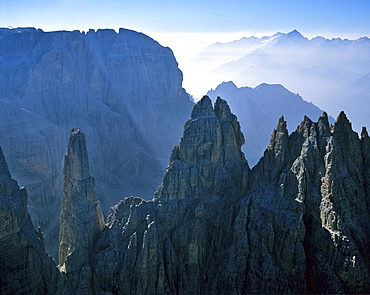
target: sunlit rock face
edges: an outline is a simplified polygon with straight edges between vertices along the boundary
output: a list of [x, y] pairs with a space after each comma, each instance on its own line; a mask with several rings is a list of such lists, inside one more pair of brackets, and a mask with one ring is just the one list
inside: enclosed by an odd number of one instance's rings
[[[56, 294], [58, 285], [60, 278], [59, 273], [53, 260], [45, 252], [43, 237], [42, 232], [35, 229], [32, 223], [27, 210], [27, 193], [25, 188], [19, 188], [17, 182], [11, 178], [6, 161], [0, 147], [0, 262], [1, 266], [0, 271], [0, 294]], [[60, 290], [64, 289], [61, 284]]]
[[306, 117], [293, 133], [287, 137], [286, 124], [282, 117], [272, 135], [270, 144], [265, 152], [264, 156], [252, 171], [252, 188], [250, 192], [251, 200], [255, 205], [250, 212], [250, 230], [255, 232], [254, 247], [262, 247], [250, 261], [251, 265], [272, 252], [273, 261], [280, 266], [284, 276], [275, 271], [266, 274], [264, 268], [251, 268], [251, 272], [247, 273], [247, 284], [255, 284], [258, 277], [263, 277], [269, 281], [286, 281], [289, 288], [280, 289], [283, 285], [266, 284], [264, 280], [255, 286], [263, 292], [272, 292], [355, 293], [368, 293], [370, 280], [369, 263], [369, 214], [368, 149], [369, 138], [365, 129], [360, 139], [352, 129], [350, 124], [344, 113], [340, 113], [333, 127], [329, 125], [327, 116], [324, 112], [316, 124]]
[[164, 201], [181, 198], [186, 199], [194, 197], [199, 198], [214, 194], [223, 195], [224, 193], [241, 185], [247, 164], [240, 147], [244, 144], [244, 137], [240, 130], [240, 125], [236, 118], [230, 111], [229, 107], [225, 101], [218, 98], [213, 109], [211, 100], [206, 96], [194, 107], [192, 112], [191, 117], [185, 125], [183, 136], [179, 144], [173, 150], [170, 159], [170, 164], [166, 171], [165, 177], [163, 182], [156, 194], [156, 198]]
[[[0, 142], [4, 148], [4, 153], [14, 174], [22, 185], [27, 185], [30, 195], [30, 210], [35, 223], [45, 228], [47, 240], [56, 240], [58, 230], [58, 201], [62, 193], [63, 155], [66, 149], [66, 139], [71, 128], [77, 126], [86, 132], [92, 172], [97, 182], [97, 192], [102, 202], [102, 208], [106, 211], [127, 194], [150, 198], [160, 183], [167, 160], [193, 105], [182, 86], [182, 75], [171, 50], [160, 45], [152, 39], [140, 33], [122, 29], [117, 33], [112, 30], [91, 30], [85, 34], [77, 31], [45, 32], [31, 28], [0, 30], [0, 103], [5, 106], [0, 109], [4, 119], [0, 126]], [[56, 244], [47, 243], [50, 251], [56, 256]], [[56, 211], [42, 210], [51, 204]]]

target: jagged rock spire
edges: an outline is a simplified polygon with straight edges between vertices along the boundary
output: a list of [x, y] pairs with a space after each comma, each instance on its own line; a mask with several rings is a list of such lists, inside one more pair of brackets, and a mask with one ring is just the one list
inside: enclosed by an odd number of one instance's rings
[[337, 118], [335, 123], [334, 126], [334, 132], [353, 132], [351, 123], [348, 119], [344, 111], [341, 111]]
[[9, 169], [8, 171], [8, 166], [5, 160], [5, 158], [2, 151], [1, 146], [0, 149], [0, 173], [3, 174], [3, 173], [8, 176], [10, 176]]
[[204, 96], [194, 107], [190, 118], [186, 123], [184, 129], [184, 133], [179, 144], [174, 148], [170, 158], [170, 164], [166, 171], [165, 177], [163, 182], [156, 194], [156, 197], [165, 200], [176, 198], [200, 197], [212, 194], [223, 195], [224, 192], [231, 188], [239, 188], [244, 186], [240, 184], [246, 179], [245, 174], [249, 169], [248, 165], [240, 148], [244, 143], [244, 137], [240, 130], [240, 126], [235, 116], [230, 111], [230, 109], [225, 100], [218, 98], [213, 109], [212, 102], [208, 96]]
[[287, 124], [282, 115], [278, 121], [277, 126], [273, 131], [270, 138], [270, 143], [264, 153], [264, 157], [260, 161], [253, 169], [258, 170], [260, 174], [269, 179], [273, 179], [277, 177], [284, 165], [286, 159], [287, 149], [288, 135]]
[[16, 181], [12, 179], [9, 171], [8, 166], [2, 151], [1, 146], [0, 148], [0, 196], [11, 196], [15, 193], [18, 193], [18, 186]]
[[[93, 249], [95, 240], [104, 227], [104, 220], [95, 191], [95, 182], [94, 178], [90, 176], [85, 137], [83, 132], [77, 128], [73, 128], [70, 135], [69, 141], [68, 152], [65, 156], [64, 163], [64, 189], [62, 199], [59, 244], [59, 266], [67, 272], [81, 268], [84, 264], [88, 263], [88, 259]], [[73, 265], [73, 269], [68, 268], [69, 265]], [[67, 263], [73, 259], [74, 263]]]

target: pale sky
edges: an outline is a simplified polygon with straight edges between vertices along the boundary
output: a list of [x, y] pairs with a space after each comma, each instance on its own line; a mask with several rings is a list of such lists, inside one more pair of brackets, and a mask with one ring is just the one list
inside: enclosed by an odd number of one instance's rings
[[[228, 42], [242, 37], [270, 35], [277, 32], [288, 32], [296, 29], [308, 38], [320, 35], [328, 38], [337, 37], [355, 39], [370, 34], [370, 0], [252, 0], [188, 0], [184, 1], [152, 0], [0, 0], [0, 27], [33, 27], [40, 28], [45, 31], [62, 30], [74, 30], [87, 31], [88, 29], [111, 28], [117, 31], [120, 27], [142, 32], [156, 39], [163, 45], [172, 47], [174, 51], [180, 52], [184, 44], [188, 44], [187, 49], [182, 51], [190, 55], [208, 45], [217, 41]], [[182, 54], [178, 53], [177, 59], [185, 58]]]
[[342, 35], [369, 35], [370, 27], [370, 0], [262, 0], [258, 1], [242, 0], [204, 0], [171, 1], [161, 0], [29, 0], [0, 0], [0, 27], [14, 26], [30, 26], [40, 28], [46, 31], [51, 30], [83, 30], [103, 28], [110, 28], [117, 29], [121, 27], [143, 32], [159, 32], [163, 33], [196, 32], [208, 33], [213, 32], [251, 32], [257, 34], [281, 31], [285, 32], [297, 29], [305, 35], [319, 34]]

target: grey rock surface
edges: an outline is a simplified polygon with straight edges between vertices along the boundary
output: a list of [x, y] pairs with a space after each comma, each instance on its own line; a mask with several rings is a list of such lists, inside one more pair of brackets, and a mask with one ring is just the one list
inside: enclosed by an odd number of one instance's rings
[[[57, 294], [58, 284], [61, 280], [58, 269], [50, 256], [45, 253], [43, 235], [40, 229], [37, 232], [33, 225], [27, 210], [27, 193], [25, 188], [19, 188], [17, 182], [11, 178], [6, 161], [0, 147], [0, 266], [0, 294]], [[62, 283], [59, 290], [63, 289]]]
[[86, 147], [86, 142], [84, 133], [78, 128], [73, 128], [70, 135], [68, 151], [64, 159], [64, 188], [62, 197], [61, 208], [58, 257], [59, 263], [59, 268], [67, 274], [69, 290], [73, 293], [80, 294], [84, 293], [89, 294], [91, 292], [89, 283], [85, 284], [85, 280], [83, 276], [79, 277], [80, 273], [91, 271], [90, 260], [97, 239], [105, 225], [104, 220], [99, 201], [97, 198], [95, 188], [95, 179], [90, 174], [88, 155]]
[[[241, 150], [244, 139], [238, 122], [225, 101], [219, 98], [213, 107], [209, 97], [205, 97], [194, 106], [179, 144], [174, 148], [162, 183], [150, 201], [135, 197], [127, 197], [111, 208], [104, 229], [100, 221], [99, 206], [95, 198], [89, 215], [85, 209], [82, 216], [91, 218], [86, 232], [93, 230], [91, 235], [82, 234], [84, 251], [72, 252], [67, 258], [62, 279], [58, 279], [56, 291], [61, 294], [283, 294], [325, 293], [329, 294], [370, 293], [370, 277], [369, 205], [370, 195], [370, 139], [365, 127], [359, 137], [344, 113], [340, 113], [334, 124], [330, 126], [327, 114], [323, 113], [316, 123], [306, 116], [293, 133], [289, 134], [285, 120], [282, 116], [271, 136], [270, 143], [256, 166], [251, 170]], [[75, 175], [87, 190], [76, 194], [71, 189], [65, 190], [66, 196], [80, 196], [65, 199], [65, 207], [89, 208], [80, 202], [79, 197], [90, 196], [91, 181], [81, 131], [77, 129], [71, 132], [76, 148], [70, 147], [66, 170], [69, 176]], [[71, 229], [75, 232], [84, 227], [83, 222], [76, 226], [70, 216], [62, 214], [62, 227]], [[8, 173], [2, 168], [4, 160], [0, 157], [0, 170], [8, 181]], [[0, 190], [9, 192], [10, 186], [6, 180]], [[39, 265], [32, 262], [36, 269], [42, 269]], [[67, 176], [67, 188], [72, 183]], [[4, 233], [13, 233], [9, 228]], [[66, 253], [65, 249], [62, 245], [61, 252]]]
[[108, 216], [107, 225], [97, 246], [95, 281], [103, 292], [122, 293], [164, 293], [168, 294], [181, 293], [201, 294], [206, 293], [237, 293], [242, 290], [248, 247], [245, 231], [246, 221], [246, 210], [240, 210], [240, 196], [246, 191], [249, 172], [249, 167], [240, 149], [244, 139], [237, 121], [225, 101], [218, 99], [213, 109], [211, 99], [205, 97], [193, 107], [191, 117], [185, 125], [184, 134], [179, 144], [174, 149], [162, 183], [151, 202], [136, 198], [127, 198], [112, 208]]
[[60, 194], [62, 190], [63, 183], [62, 172], [62, 158], [66, 148], [65, 132], [62, 128], [55, 125], [49, 121], [33, 113], [18, 107], [6, 100], [0, 100], [0, 116], [2, 119], [0, 123], [0, 143], [3, 148], [10, 169], [14, 178], [20, 182], [20, 186], [26, 186], [31, 193], [28, 199], [28, 208], [31, 218], [36, 226], [40, 226], [44, 233], [45, 244], [49, 245], [48, 249], [50, 253], [57, 253], [58, 246], [55, 242], [58, 232], [59, 224], [55, 216], [59, 216], [60, 212]]
[[139, 198], [128, 198], [113, 207], [108, 217], [107, 226], [97, 244], [95, 265], [96, 269], [95, 275], [96, 288], [112, 294], [131, 293], [145, 294], [160, 293], [177, 294], [300, 293], [369, 293], [369, 215], [368, 150], [369, 138], [365, 129], [360, 139], [342, 112], [332, 127], [325, 112], [315, 124], [307, 116], [290, 136], [284, 118], [280, 118], [277, 127], [272, 133], [270, 143], [259, 163], [250, 171], [240, 149], [243, 139], [236, 120], [223, 100], [218, 99], [213, 109], [209, 98], [205, 97], [195, 105], [190, 119], [185, 125], [184, 134], [179, 145], [174, 148], [163, 182], [152, 201], [145, 201]]
[[[0, 29], [0, 89], [1, 113], [4, 119], [0, 126], [0, 140], [10, 167], [21, 184], [27, 186], [30, 195], [29, 200], [32, 219], [45, 230], [48, 251], [56, 256], [58, 230], [59, 202], [63, 185], [63, 157], [69, 132], [76, 125], [86, 132], [92, 172], [97, 181], [97, 193], [101, 202], [103, 211], [108, 212], [109, 208], [127, 195], [147, 197], [152, 195], [160, 183], [172, 149], [193, 105], [182, 86], [182, 76], [172, 52], [144, 34], [122, 29], [117, 33], [113, 30], [91, 30], [85, 34], [77, 31], [45, 32], [31, 28], [4, 29]], [[51, 207], [56, 209], [44, 212], [45, 207]]]

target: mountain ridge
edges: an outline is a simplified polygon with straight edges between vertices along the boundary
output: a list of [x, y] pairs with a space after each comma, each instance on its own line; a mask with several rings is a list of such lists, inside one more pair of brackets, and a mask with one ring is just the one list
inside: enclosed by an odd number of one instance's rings
[[[194, 107], [190, 117], [184, 126], [184, 132], [179, 144], [173, 150], [162, 183], [152, 200], [148, 201], [135, 197], [127, 197], [111, 208], [104, 228], [94, 245], [88, 246], [89, 259], [84, 261], [71, 259], [71, 270], [61, 277], [54, 266], [48, 265], [52, 280], [44, 280], [44, 284], [58, 294], [73, 294], [77, 289], [79, 294], [108, 293], [112, 294], [133, 293], [147, 294], [262, 293], [368, 293], [370, 278], [369, 236], [370, 178], [370, 139], [365, 127], [359, 137], [343, 111], [331, 127], [326, 112], [315, 123], [305, 116], [295, 131], [289, 134], [286, 121], [281, 117], [271, 135], [271, 140], [258, 164], [251, 170], [241, 150], [244, 138], [237, 120], [224, 100], [218, 98], [215, 104], [205, 95]], [[11, 280], [13, 273], [8, 272], [1, 276], [8, 292], [20, 291], [19, 287], [8, 283], [7, 278]], [[0, 172], [5, 173], [5, 182], [10, 178], [0, 154]], [[0, 255], [6, 264], [12, 262], [9, 256]], [[68, 168], [82, 161], [77, 159], [77, 163], [65, 162]], [[83, 175], [87, 175], [86, 167], [79, 167]], [[41, 274], [30, 272], [30, 279]], [[18, 255], [28, 249], [19, 247]], [[22, 263], [25, 272], [30, 263]], [[8, 238], [3, 236], [1, 246]], [[85, 151], [82, 144], [79, 154]], [[70, 198], [70, 206], [76, 202]], [[1, 202], [0, 211], [4, 210]]]
[[[229, 81], [218, 85], [215, 89], [208, 92], [207, 95], [215, 101], [218, 96], [225, 98], [228, 102], [231, 109], [239, 119], [244, 134], [247, 134], [250, 140], [245, 143], [243, 150], [251, 166], [255, 165], [262, 155], [265, 148], [269, 142], [271, 129], [273, 129], [277, 120], [283, 115], [289, 123], [289, 131], [292, 132], [300, 123], [302, 117], [306, 115], [311, 118], [318, 118], [324, 112], [311, 103], [305, 101], [297, 94], [292, 93], [283, 86], [279, 84], [271, 84], [263, 83], [253, 88], [247, 86], [238, 88], [233, 82]], [[329, 117], [331, 124], [335, 119]]]
[[[321, 108], [336, 114], [343, 110], [350, 114], [355, 125], [369, 125], [368, 117], [360, 112], [356, 113], [349, 103], [341, 105], [332, 102], [332, 98], [337, 92], [340, 96], [343, 85], [351, 83], [367, 74], [370, 64], [370, 45], [369, 38], [365, 37], [354, 40], [335, 38], [330, 39], [322, 37], [316, 37], [309, 40], [297, 32], [293, 31], [289, 33], [282, 33], [260, 38], [254, 38], [252, 42], [246, 42], [247, 38], [222, 44], [213, 44], [203, 50], [184, 66], [186, 77], [186, 83], [188, 91], [199, 95], [200, 89], [207, 90], [212, 88], [224, 81], [232, 81], [240, 87], [246, 85], [254, 87], [262, 83], [281, 84], [295, 93], [299, 93], [305, 100], [310, 101]], [[355, 100], [357, 104], [361, 104], [365, 101], [370, 101], [368, 96], [351, 98], [343, 97], [346, 101]], [[356, 127], [357, 132], [362, 131]], [[297, 41], [294, 35], [298, 36]]]

